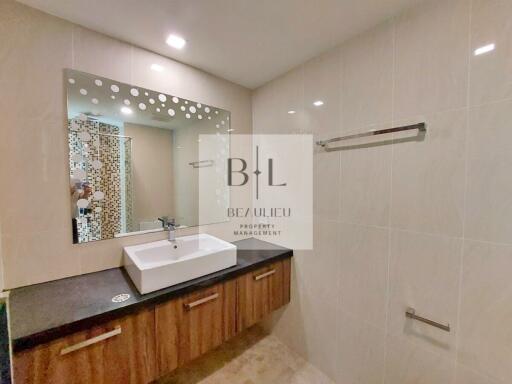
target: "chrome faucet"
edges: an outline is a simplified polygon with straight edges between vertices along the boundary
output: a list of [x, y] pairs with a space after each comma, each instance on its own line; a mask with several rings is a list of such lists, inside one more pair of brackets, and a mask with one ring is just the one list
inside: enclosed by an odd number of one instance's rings
[[168, 241], [173, 242], [177, 239], [175, 233], [176, 229], [179, 225], [175, 223], [175, 219], [173, 218], [169, 219], [166, 217], [157, 218], [160, 222], [161, 220], [164, 230], [168, 231]]

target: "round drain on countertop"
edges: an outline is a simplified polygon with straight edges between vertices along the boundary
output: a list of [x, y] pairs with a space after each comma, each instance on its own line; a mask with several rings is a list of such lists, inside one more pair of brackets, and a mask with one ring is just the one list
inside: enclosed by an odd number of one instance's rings
[[126, 294], [121, 294], [117, 295], [112, 298], [112, 302], [118, 303], [123, 302], [129, 299], [130, 298], [130, 294], [128, 294], [124, 293]]

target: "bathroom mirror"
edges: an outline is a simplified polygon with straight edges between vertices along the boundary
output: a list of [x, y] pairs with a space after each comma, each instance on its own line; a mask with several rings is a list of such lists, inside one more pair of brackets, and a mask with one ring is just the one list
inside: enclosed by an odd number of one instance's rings
[[64, 74], [67, 91], [67, 114], [69, 154], [71, 216], [70, 220], [73, 230], [73, 242], [79, 243], [163, 230], [162, 220], [174, 220], [178, 227], [196, 226], [226, 221], [229, 198], [226, 167], [230, 149], [230, 112], [223, 109], [94, 75], [67, 69]]

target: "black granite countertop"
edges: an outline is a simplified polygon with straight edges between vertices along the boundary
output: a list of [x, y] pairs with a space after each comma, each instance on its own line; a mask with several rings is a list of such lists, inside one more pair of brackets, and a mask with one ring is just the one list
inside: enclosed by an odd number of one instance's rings
[[[144, 307], [151, 306], [197, 289], [209, 286], [224, 280], [232, 278], [271, 262], [293, 256], [292, 250], [255, 239], [247, 239], [232, 243], [237, 245], [237, 265], [224, 270], [144, 295], [140, 294], [123, 268], [116, 268], [11, 290], [9, 301], [11, 338], [14, 353], [90, 327], [99, 323], [132, 313]], [[125, 293], [130, 294], [130, 299], [121, 303], [112, 303], [112, 297]]]

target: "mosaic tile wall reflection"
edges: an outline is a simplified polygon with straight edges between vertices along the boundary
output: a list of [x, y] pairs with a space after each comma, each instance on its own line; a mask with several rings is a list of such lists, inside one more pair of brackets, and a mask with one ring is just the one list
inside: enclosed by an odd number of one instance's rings
[[121, 133], [119, 127], [84, 118], [68, 120], [69, 135], [70, 165], [70, 179], [76, 190], [83, 191], [87, 184], [91, 190], [91, 195], [81, 200], [80, 197], [72, 198], [72, 215], [76, 218], [79, 243], [110, 238], [117, 234], [131, 230], [132, 217], [131, 166], [131, 144], [129, 139], [118, 137]]

